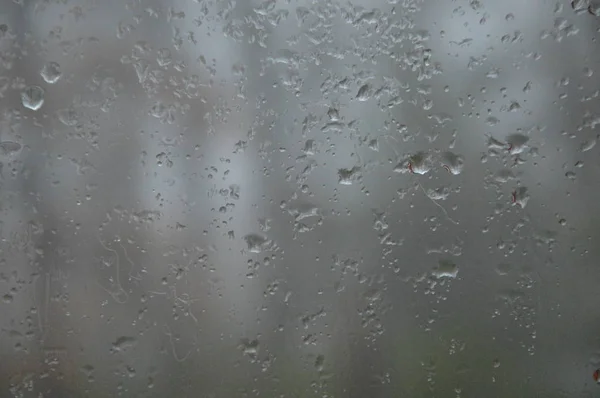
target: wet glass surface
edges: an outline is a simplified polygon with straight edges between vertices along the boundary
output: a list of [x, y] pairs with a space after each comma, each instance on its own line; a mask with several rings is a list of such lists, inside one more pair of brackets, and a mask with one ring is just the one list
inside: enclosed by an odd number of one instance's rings
[[600, 159], [598, 153], [599, 96], [598, 3], [585, 1], [258, 0], [0, 0], [0, 367], [0, 397], [524, 397], [594, 397], [600, 394], [596, 369], [600, 368], [599, 258]]

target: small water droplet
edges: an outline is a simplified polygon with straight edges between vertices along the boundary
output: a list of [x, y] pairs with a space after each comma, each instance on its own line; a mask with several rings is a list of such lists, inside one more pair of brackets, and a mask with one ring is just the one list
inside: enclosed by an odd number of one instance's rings
[[22, 105], [26, 108], [36, 111], [40, 109], [44, 103], [44, 98], [45, 92], [43, 88], [33, 85], [35, 86], [29, 86], [22, 91], [21, 96]]
[[56, 62], [47, 62], [43, 67], [40, 73], [45, 82], [49, 84], [53, 84], [57, 82], [61, 77], [62, 73], [60, 69], [60, 65]]

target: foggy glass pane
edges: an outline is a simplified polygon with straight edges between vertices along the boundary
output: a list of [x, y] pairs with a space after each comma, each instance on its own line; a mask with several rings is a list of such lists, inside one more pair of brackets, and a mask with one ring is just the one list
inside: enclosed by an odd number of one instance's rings
[[600, 4], [594, 1], [490, 0], [0, 0], [0, 397], [489, 397], [598, 397], [600, 358], [600, 159], [599, 155], [600, 93], [598, 37]]

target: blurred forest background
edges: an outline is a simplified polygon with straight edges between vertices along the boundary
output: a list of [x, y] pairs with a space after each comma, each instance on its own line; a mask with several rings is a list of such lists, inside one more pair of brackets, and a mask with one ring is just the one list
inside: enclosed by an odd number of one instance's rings
[[591, 374], [600, 366], [599, 237], [600, 169], [597, 142], [600, 53], [597, 49], [600, 6], [586, 1], [406, 0], [0, 0], [0, 397], [409, 397], [597, 397], [600, 391]]

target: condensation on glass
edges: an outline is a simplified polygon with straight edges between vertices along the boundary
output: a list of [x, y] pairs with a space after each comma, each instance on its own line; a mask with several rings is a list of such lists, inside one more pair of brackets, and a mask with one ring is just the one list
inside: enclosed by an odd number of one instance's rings
[[600, 162], [598, 149], [600, 52], [597, 44], [600, 4], [592, 1], [258, 0], [2, 0], [0, 12], [0, 397], [259, 397], [596, 397], [600, 392], [599, 244]]

